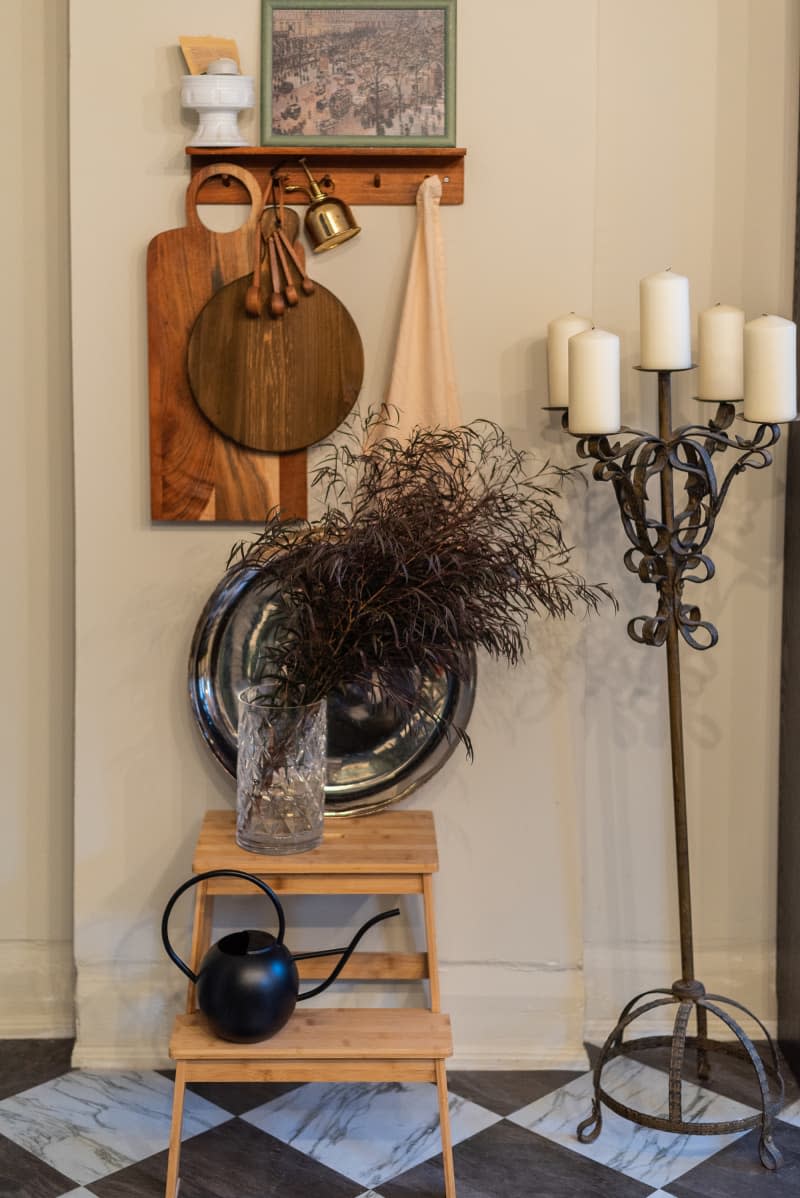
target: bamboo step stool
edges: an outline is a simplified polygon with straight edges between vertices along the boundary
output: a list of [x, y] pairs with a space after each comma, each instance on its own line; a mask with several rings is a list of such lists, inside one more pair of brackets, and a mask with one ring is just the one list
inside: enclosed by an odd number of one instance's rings
[[[430, 1009], [298, 1008], [282, 1031], [260, 1044], [235, 1044], [215, 1037], [197, 1008], [193, 985], [188, 986], [187, 1013], [176, 1017], [169, 1054], [177, 1062], [165, 1198], [177, 1198], [185, 1087], [188, 1082], [382, 1081], [431, 1082], [437, 1085], [446, 1198], [456, 1198], [445, 1062], [453, 1051], [449, 1016], [440, 1013], [440, 991], [431, 875], [439, 869], [433, 814], [422, 811], [385, 812], [365, 819], [326, 821], [323, 843], [313, 851], [289, 856], [259, 856], [239, 848], [235, 842], [235, 812], [214, 810], [205, 815], [192, 864], [194, 874], [214, 869], [240, 869], [263, 879], [277, 894], [332, 895], [379, 895], [422, 894], [427, 952], [415, 953], [354, 953], [340, 977], [344, 980], [429, 980]], [[195, 972], [211, 942], [214, 900], [218, 895], [253, 894], [244, 880], [222, 877], [197, 884], [190, 965]], [[302, 982], [326, 978], [331, 962], [323, 958], [297, 962]]]

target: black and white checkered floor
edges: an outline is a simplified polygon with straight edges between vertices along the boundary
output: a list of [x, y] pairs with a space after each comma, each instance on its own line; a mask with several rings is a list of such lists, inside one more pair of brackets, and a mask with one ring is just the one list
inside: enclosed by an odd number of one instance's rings
[[[786, 1162], [778, 1174], [770, 1174], [758, 1163], [758, 1131], [725, 1137], [678, 1137], [641, 1129], [606, 1112], [603, 1133], [593, 1145], [581, 1146], [575, 1138], [575, 1124], [589, 1112], [589, 1074], [542, 1071], [449, 1073], [458, 1198], [631, 1198], [670, 1195], [680, 1198], [799, 1198], [800, 1192], [800, 1090], [787, 1076], [787, 1100], [775, 1136]], [[195, 1085], [187, 1098], [180, 1198], [308, 1198], [443, 1198], [435, 1092], [430, 1086], [304, 1085]], [[171, 1076], [155, 1072], [96, 1073], [69, 1070], [69, 1043], [64, 1041], [8, 1041], [0, 1043], [0, 1195], [24, 1198], [163, 1198], [172, 1090]], [[746, 1067], [736, 1060], [721, 1059], [704, 1087], [685, 1082], [684, 1105], [691, 1118], [726, 1119], [743, 1114], [753, 1101]], [[649, 1054], [649, 1064], [617, 1060], [609, 1068], [608, 1089], [651, 1111], [666, 1100], [666, 1060]]]

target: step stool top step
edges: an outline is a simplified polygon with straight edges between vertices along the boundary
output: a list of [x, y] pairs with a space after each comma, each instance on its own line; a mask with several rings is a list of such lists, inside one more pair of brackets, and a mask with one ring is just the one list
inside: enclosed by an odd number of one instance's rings
[[176, 1017], [170, 1044], [170, 1056], [176, 1060], [296, 1060], [443, 1059], [452, 1055], [453, 1049], [449, 1016], [417, 1008], [386, 1009], [356, 1008], [341, 1009], [323, 1008], [303, 1011], [298, 1008], [283, 1029], [270, 1039], [256, 1044], [237, 1044], [214, 1036], [203, 1013], [181, 1014]]
[[213, 869], [235, 869], [258, 875], [321, 874], [428, 874], [438, 871], [438, 857], [433, 816], [429, 811], [392, 811], [355, 819], [326, 819], [322, 845], [310, 851], [286, 856], [261, 855], [239, 848], [235, 842], [235, 813], [232, 809], [206, 812], [194, 855], [193, 870], [197, 873]]

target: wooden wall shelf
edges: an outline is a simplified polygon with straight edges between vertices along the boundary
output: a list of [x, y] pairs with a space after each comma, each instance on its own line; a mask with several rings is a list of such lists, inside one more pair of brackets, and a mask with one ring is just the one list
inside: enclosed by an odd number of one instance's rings
[[[442, 205], [463, 204], [465, 148], [445, 147], [302, 147], [270, 146], [232, 148], [228, 149], [187, 147], [192, 175], [210, 163], [231, 162], [245, 168], [256, 177], [263, 189], [267, 187], [271, 169], [279, 166], [282, 179], [291, 184], [306, 183], [306, 178], [297, 160], [305, 157], [314, 176], [325, 190], [340, 196], [355, 207], [362, 205], [414, 205], [418, 186], [427, 175], [438, 174], [442, 182]], [[213, 204], [248, 202], [238, 182], [214, 178], [203, 189], [201, 202]], [[301, 192], [291, 198], [292, 204], [306, 202]]]

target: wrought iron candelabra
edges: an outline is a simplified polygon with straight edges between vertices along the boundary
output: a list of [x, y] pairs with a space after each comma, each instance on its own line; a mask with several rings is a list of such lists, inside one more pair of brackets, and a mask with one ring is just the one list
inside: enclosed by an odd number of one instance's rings
[[[707, 991], [695, 975], [694, 960], [679, 648], [681, 639], [692, 649], [705, 650], [714, 646], [719, 636], [713, 624], [702, 618], [699, 606], [684, 599], [684, 584], [705, 582], [714, 575], [714, 566], [706, 550], [733, 478], [748, 468], [761, 469], [772, 464], [770, 449], [781, 436], [778, 424], [760, 424], [750, 439], [729, 432], [737, 412], [732, 402], [722, 402], [707, 425], [691, 424], [672, 430], [671, 371], [659, 370], [658, 374], [658, 435], [622, 428], [628, 440], [616, 441], [616, 435], [578, 435], [577, 456], [595, 461], [594, 479], [612, 482], [626, 535], [631, 544], [624, 556], [625, 567], [658, 591], [656, 614], [636, 617], [628, 623], [628, 633], [638, 644], [666, 647], [682, 976], [669, 987], [645, 991], [628, 1001], [603, 1047], [594, 1070], [594, 1094], [591, 1115], [576, 1129], [580, 1142], [591, 1143], [602, 1132], [602, 1105], [631, 1121], [653, 1129], [682, 1134], [726, 1134], [760, 1126], [759, 1154], [763, 1166], [774, 1171], [783, 1161], [772, 1135], [773, 1121], [782, 1102], [783, 1086], [776, 1050], [762, 1021], [736, 1001]], [[740, 1055], [750, 1061], [760, 1093], [760, 1111], [747, 1117], [717, 1122], [687, 1121], [682, 1108], [682, 1076], [686, 1052], [695, 1051], [697, 1076], [701, 1081], [710, 1077], [709, 1053], [724, 1052]], [[668, 1115], [652, 1115], [626, 1105], [603, 1089], [603, 1069], [613, 1058], [663, 1046], [669, 1048]], [[677, 1005], [671, 1034], [624, 1039], [636, 1021], [653, 1011]], [[768, 1047], [764, 1059], [741, 1025], [742, 1013], [754, 1020]], [[730, 450], [738, 455], [720, 482], [714, 468], [714, 456]], [[734, 1038], [722, 1040], [709, 1037], [708, 1015], [718, 1018]], [[660, 512], [654, 515], [648, 488], [659, 488]], [[568, 412], [563, 411], [563, 427], [568, 429]], [[696, 1034], [688, 1034], [693, 1015]], [[675, 492], [682, 479], [682, 493]]]

